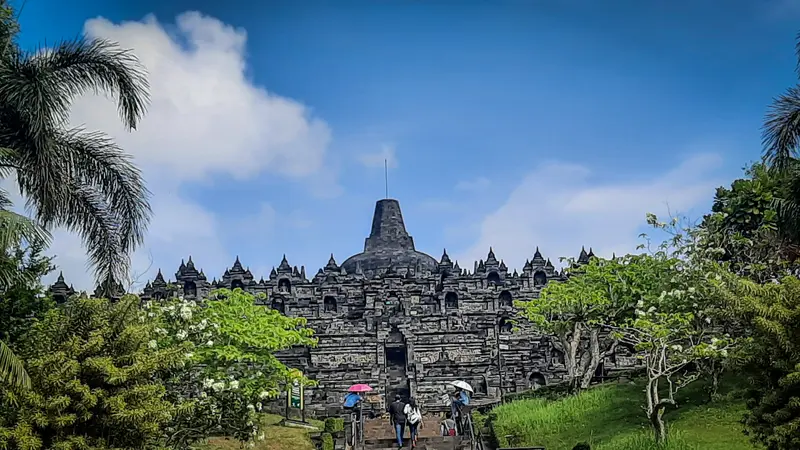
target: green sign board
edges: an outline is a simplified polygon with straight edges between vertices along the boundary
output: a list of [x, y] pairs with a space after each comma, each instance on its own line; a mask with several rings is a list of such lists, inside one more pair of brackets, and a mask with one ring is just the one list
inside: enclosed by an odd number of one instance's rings
[[288, 393], [287, 398], [288, 396], [289, 407], [294, 408], [303, 409], [304, 396], [303, 394], [304, 392], [303, 385], [298, 382], [300, 381], [294, 380], [289, 386]]

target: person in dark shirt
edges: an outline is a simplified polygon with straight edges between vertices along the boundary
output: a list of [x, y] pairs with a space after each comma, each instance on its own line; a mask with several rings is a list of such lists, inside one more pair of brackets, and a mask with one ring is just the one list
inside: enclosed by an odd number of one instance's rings
[[402, 448], [403, 444], [403, 437], [405, 430], [406, 421], [405, 406], [406, 406], [399, 395], [395, 395], [395, 401], [389, 406], [388, 411], [390, 415], [390, 421], [394, 428], [397, 440], [398, 448]]

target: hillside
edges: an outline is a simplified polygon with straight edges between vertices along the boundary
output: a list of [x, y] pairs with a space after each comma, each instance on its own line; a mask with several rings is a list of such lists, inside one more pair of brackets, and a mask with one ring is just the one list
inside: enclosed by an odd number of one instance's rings
[[[640, 407], [644, 398], [640, 382], [602, 386], [592, 389], [579, 396], [553, 401], [540, 399], [522, 400], [502, 405], [494, 410], [493, 431], [502, 447], [544, 446], [549, 450], [571, 450], [577, 442], [590, 442], [592, 450], [650, 450], [655, 448], [647, 422]], [[751, 450], [755, 448], [741, 430], [740, 420], [745, 409], [744, 402], [736, 396], [739, 391], [735, 380], [727, 380], [721, 392], [723, 399], [708, 404], [701, 383], [690, 385], [676, 397], [680, 407], [664, 415], [672, 439], [665, 450]]]

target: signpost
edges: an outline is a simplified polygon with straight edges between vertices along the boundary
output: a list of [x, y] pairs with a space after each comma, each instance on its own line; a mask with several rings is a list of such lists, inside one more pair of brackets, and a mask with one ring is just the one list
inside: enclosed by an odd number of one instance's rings
[[286, 415], [286, 419], [291, 420], [290, 415], [290, 408], [300, 409], [301, 415], [301, 421], [305, 423], [304, 396], [304, 386], [297, 380], [295, 380], [290, 383], [287, 383], [287, 392]]

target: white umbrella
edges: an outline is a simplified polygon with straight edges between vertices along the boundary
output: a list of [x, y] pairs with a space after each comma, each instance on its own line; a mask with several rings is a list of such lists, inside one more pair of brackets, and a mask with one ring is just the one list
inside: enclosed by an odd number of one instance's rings
[[473, 389], [470, 384], [464, 381], [458, 380], [450, 383], [450, 385], [454, 386], [467, 391], [471, 393], [474, 393]]

